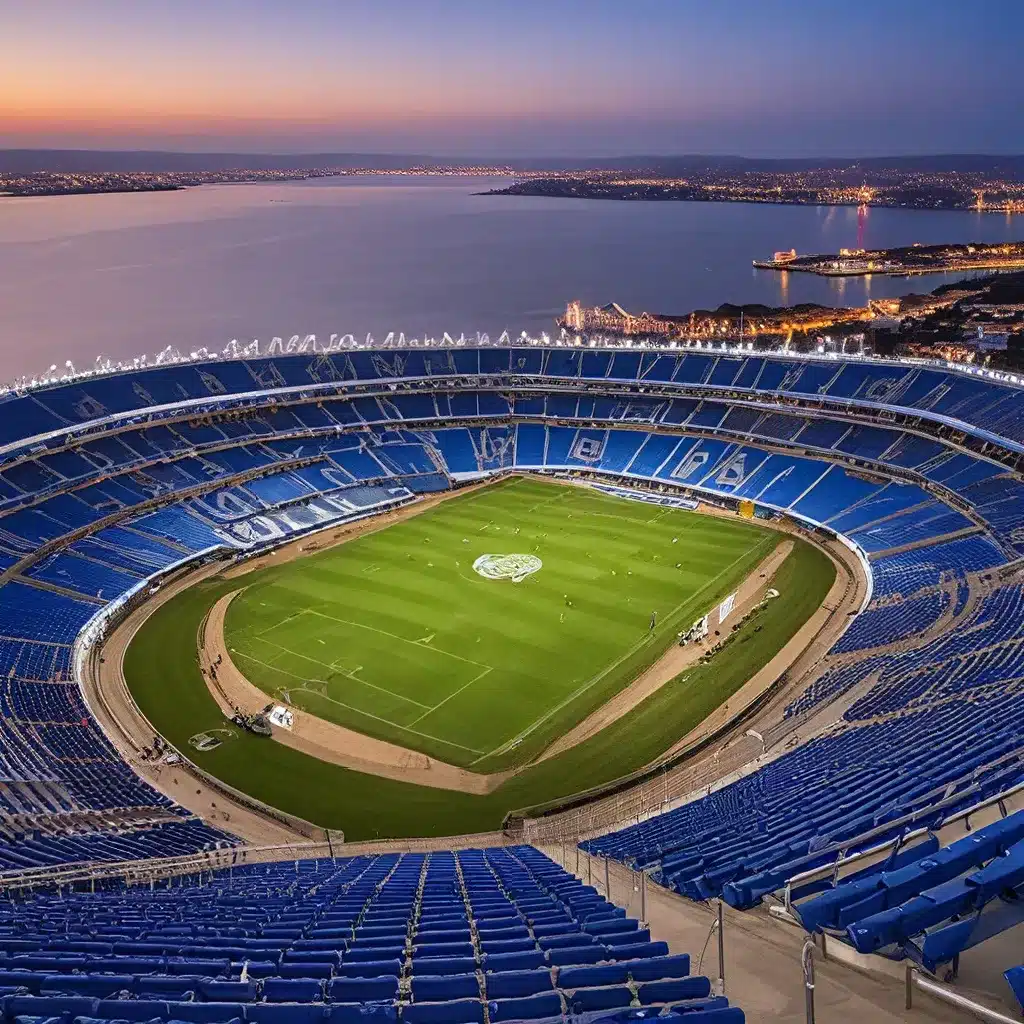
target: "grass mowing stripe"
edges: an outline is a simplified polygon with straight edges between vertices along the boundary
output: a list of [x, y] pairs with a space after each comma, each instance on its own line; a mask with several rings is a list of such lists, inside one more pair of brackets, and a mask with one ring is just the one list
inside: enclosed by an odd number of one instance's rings
[[[411, 640], [378, 628], [327, 614], [314, 609], [306, 609], [308, 613], [333, 621], [353, 626], [374, 632], [404, 643], [410, 644], [424, 648], [420, 640]], [[429, 650], [463, 662], [483, 668], [490, 667], [453, 653], [431, 646]]]
[[[519, 742], [549, 719], [562, 710], [606, 676], [652, 641], [652, 637], [648, 635], [643, 637], [620, 658], [571, 694], [558, 705], [549, 710], [510, 742], [489, 752], [485, 757], [504, 753], [504, 749]], [[744, 552], [716, 577], [703, 586], [698, 594], [683, 601], [667, 614], [672, 620], [684, 606], [700, 598], [704, 591], [713, 586], [737, 564], [749, 554], [749, 550]], [[774, 538], [766, 538], [757, 548], [758, 552], [772, 542]]]
[[[731, 646], [710, 661], [699, 674], [685, 673], [639, 707], [584, 743], [520, 773], [489, 794], [475, 795], [415, 786], [338, 767], [244, 732], [226, 722], [199, 671], [195, 640], [203, 616], [219, 597], [238, 588], [238, 579], [202, 582], [171, 599], [142, 626], [125, 655], [125, 676], [134, 698], [156, 728], [203, 769], [257, 798], [326, 827], [343, 829], [350, 840], [448, 835], [497, 829], [507, 811], [539, 805], [613, 780], [652, 760], [724, 701], [750, 666], [765, 665], [823, 600], [834, 578], [832, 563], [820, 552], [800, 540], [775, 579], [781, 596], [768, 604], [759, 623], [746, 625]], [[214, 751], [191, 750], [188, 737], [207, 729], [225, 729], [230, 737]], [[274, 579], [277, 567], [267, 567], [245, 579], [253, 581]], [[710, 534], [727, 521], [710, 521]]]
[[263, 637], [254, 637], [262, 642], [278, 648], [278, 650], [305, 661], [310, 662], [333, 673], [339, 673], [361, 684], [388, 694], [402, 701], [414, 704], [421, 708], [427, 709], [431, 707], [402, 694], [392, 691], [368, 681], [357, 677], [354, 673], [359, 670], [347, 670], [336, 663], [326, 664], [312, 657], [291, 650]]
[[[765, 534], [758, 526], [714, 523], [675, 509], [663, 509], [652, 518], [651, 508], [600, 493], [543, 482], [512, 482], [499, 491], [473, 493], [323, 554], [287, 566], [257, 591], [262, 614], [267, 602], [293, 610], [304, 602], [311, 614], [274, 633], [275, 639], [293, 651], [304, 650], [313, 638], [343, 645], [385, 691], [411, 694], [423, 707], [437, 702], [422, 692], [438, 688], [447, 672], [428, 658], [419, 667], [376, 644], [361, 643], [357, 637], [315, 633], [308, 620], [314, 615], [408, 644], [412, 636], [433, 638], [429, 649], [482, 668], [493, 666], [488, 687], [470, 689], [456, 704], [464, 714], [443, 716], [445, 738], [478, 749], [481, 731], [489, 735], [492, 750], [512, 749], [503, 768], [527, 761], [555, 737], [545, 734], [589, 713], [591, 703], [606, 698], [627, 682], [626, 669], [642, 670], [672, 638], [664, 627], [648, 637], [647, 618], [652, 607], [667, 622]], [[534, 551], [543, 559], [543, 570], [519, 586], [480, 580], [467, 567], [481, 552], [501, 553]], [[239, 621], [238, 604], [250, 609], [257, 593], [248, 589], [228, 612], [228, 635]], [[566, 703], [566, 696], [591, 681], [594, 695]], [[470, 681], [464, 676], [444, 684], [442, 700]], [[670, 545], [695, 539], [690, 555]], [[383, 567], [369, 577], [360, 572], [366, 562]], [[488, 715], [486, 701], [500, 703], [500, 715]], [[502, 687], [522, 697], [512, 706]], [[711, 536], [728, 536], [728, 543], [708, 543]], [[390, 709], [377, 717], [393, 720], [398, 716]], [[551, 679], [551, 664], [561, 666], [556, 679]], [[485, 536], [474, 539], [483, 525]]]

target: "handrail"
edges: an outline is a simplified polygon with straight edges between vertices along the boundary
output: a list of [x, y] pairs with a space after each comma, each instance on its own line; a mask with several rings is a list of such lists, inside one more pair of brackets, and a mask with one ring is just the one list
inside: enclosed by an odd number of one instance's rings
[[[990, 1024], [1020, 1024], [1019, 1019], [1013, 1018], [954, 991], [948, 986], [926, 977], [916, 968], [907, 963], [905, 978], [905, 1011], [913, 1010], [913, 991], [915, 987], [943, 1002], [974, 1015]], [[814, 962], [817, 948], [813, 939], [808, 938], [802, 946], [800, 956], [805, 994], [805, 1016], [807, 1024], [815, 1024], [815, 967]]]
[[814, 958], [816, 946], [812, 940], [808, 939], [802, 947], [800, 957], [803, 976], [803, 984], [805, 992], [805, 1008], [806, 1024], [815, 1024], [815, 981]]
[[430, 838], [336, 842], [338, 834], [328, 832], [323, 840], [260, 845], [238, 845], [176, 856], [115, 861], [86, 861], [0, 872], [0, 893], [9, 893], [38, 887], [115, 879], [121, 879], [130, 884], [224, 869], [245, 864], [306, 859], [336, 859], [396, 852], [424, 852], [512, 844], [512, 838], [500, 832], [478, 833]]
[[718, 995], [725, 995], [725, 968], [724, 945], [724, 934], [723, 930], [724, 920], [723, 912], [724, 904], [723, 899], [717, 899], [717, 914], [713, 920], [697, 963], [697, 974], [702, 975], [703, 960], [712, 936], [717, 932], [718, 944], [718, 966], [719, 972], [716, 986]]
[[[890, 848], [897, 847], [936, 830], [956, 823], [992, 806], [998, 806], [1002, 817], [1007, 817], [1006, 800], [1024, 791], [1024, 782], [1020, 782], [996, 794], [944, 818], [938, 826], [922, 826], [891, 838], [869, 848], [847, 855], [841, 849], [837, 859], [833, 862], [803, 871], [786, 880], [784, 891], [784, 905], [787, 915], [791, 912], [793, 887], [805, 882], [814, 881], [832, 874], [836, 879], [841, 868], [880, 853]], [[904, 817], [883, 827], [890, 827], [915, 816], [918, 812]], [[855, 837], [847, 842], [846, 847], [855, 843], [872, 833], [867, 833], [859, 837]], [[948, 800], [927, 809], [933, 811], [941, 808], [941, 804], [957, 798], [957, 794], [953, 794]], [[1020, 750], [1003, 757], [1021, 754]]]
[[[327, 849], [327, 842], [300, 842], [292, 844], [280, 844], [260, 846], [232, 846], [171, 857], [151, 858], [105, 862], [99, 861], [87, 861], [4, 872], [0, 873], [0, 892], [25, 889], [45, 885], [62, 885], [82, 881], [95, 881], [117, 878], [142, 878], [169, 877], [228, 867], [251, 862], [291, 859], [297, 854], [309, 855], [316, 851]], [[286, 852], [291, 856], [279, 856]]]
[[925, 977], [916, 969], [908, 967], [907, 972], [906, 1001], [906, 1009], [912, 1009], [912, 992], [914, 986], [944, 1002], [974, 1015], [992, 1024], [1020, 1024], [1019, 1018], [1012, 1018], [996, 1010], [990, 1008], [952, 990], [947, 986]]

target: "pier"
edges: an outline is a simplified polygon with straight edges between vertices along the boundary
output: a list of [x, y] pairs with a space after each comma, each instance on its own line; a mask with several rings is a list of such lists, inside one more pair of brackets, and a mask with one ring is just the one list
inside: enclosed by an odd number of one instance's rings
[[831, 277], [867, 276], [874, 274], [897, 276], [911, 276], [921, 274], [1024, 269], [1024, 242], [990, 244], [983, 243], [949, 244], [874, 250], [856, 249], [842, 249], [836, 254], [817, 254], [800, 256], [793, 250], [778, 252], [770, 259], [752, 261], [755, 268], [791, 272], [808, 273]]

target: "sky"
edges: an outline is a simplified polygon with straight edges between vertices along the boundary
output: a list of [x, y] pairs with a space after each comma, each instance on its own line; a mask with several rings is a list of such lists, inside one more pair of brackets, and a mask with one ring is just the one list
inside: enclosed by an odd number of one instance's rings
[[183, 151], [416, 153], [479, 158], [704, 153], [773, 157], [1024, 152], [1024, 76], [1020, 72], [1020, 41], [1024, 36], [1024, 0], [198, 0], [0, 0], [0, 148], [170, 149]]

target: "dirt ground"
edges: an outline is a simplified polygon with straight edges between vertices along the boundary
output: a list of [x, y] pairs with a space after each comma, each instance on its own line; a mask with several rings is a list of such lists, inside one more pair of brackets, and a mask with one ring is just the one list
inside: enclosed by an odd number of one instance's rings
[[[273, 726], [274, 740], [330, 763], [400, 781], [475, 794], [487, 794], [530, 765], [492, 775], [472, 772], [394, 743], [378, 740], [293, 707], [292, 728]], [[703, 655], [707, 648], [700, 645], [673, 646], [639, 677], [545, 750], [531, 765], [576, 746], [625, 715]], [[227, 716], [237, 708], [248, 714], [262, 710], [272, 698], [253, 684], [235, 664], [225, 642], [223, 629], [227, 608], [236, 591], [219, 599], [207, 619], [200, 655], [208, 688]], [[829, 599], [765, 669], [672, 748], [677, 751], [719, 728], [757, 698], [784, 670], [792, 665], [837, 609]], [[738, 622], [764, 597], [774, 575], [794, 547], [794, 541], [785, 538], [738, 586], [735, 614]], [[320, 542], [314, 550], [328, 548], [409, 517], [453, 496], [451, 492], [432, 499], [378, 518], [331, 533], [327, 543]], [[227, 577], [267, 564], [281, 564], [310, 552], [309, 541], [286, 546], [269, 557], [228, 570]], [[702, 506], [702, 513], [721, 514], [720, 510]], [[215, 681], [209, 671], [218, 658]], [[838, 575], [833, 591], [842, 589]]]
[[[661, 657], [632, 683], [549, 746], [537, 760], [544, 760], [571, 748], [588, 739], [629, 712], [701, 658], [708, 650], [707, 644], [689, 644], [684, 647], [673, 645]], [[784, 540], [741, 582], [737, 590], [733, 622], [740, 622], [764, 597], [774, 576], [794, 547], [794, 541]]]
[[[474, 773], [401, 746], [377, 739], [328, 721], [289, 705], [293, 715], [292, 728], [273, 726], [273, 740], [325, 761], [356, 770], [414, 784], [478, 794], [488, 793], [502, 783], [509, 773], [486, 775]], [[200, 653], [200, 662], [208, 689], [228, 718], [237, 708], [248, 715], [262, 710], [272, 698], [249, 681], [233, 661], [224, 639], [224, 622], [228, 606], [238, 590], [219, 599], [207, 618]]]
[[[326, 549], [416, 515], [454, 497], [493, 484], [490, 480], [418, 501], [391, 512], [295, 541], [266, 555], [228, 567], [209, 566], [171, 582], [114, 630], [97, 658], [98, 667], [85, 691], [91, 707], [124, 757], [156, 787], [214, 824], [219, 823], [254, 843], [287, 843], [309, 834], [309, 823], [280, 821], [270, 808], [265, 816], [248, 804], [237, 803], [188, 767], [149, 763], [139, 758], [142, 747], [152, 742], [154, 729], [137, 708], [125, 684], [122, 663], [125, 649], [146, 618], [182, 589], [219, 572], [223, 578], [239, 578], [259, 568], [279, 564]], [[496, 788], [513, 773], [477, 774], [401, 746], [372, 738], [293, 708], [293, 729], [274, 728], [274, 739], [307, 754], [351, 769], [426, 786], [483, 795]], [[768, 666], [687, 736], [672, 748], [680, 751], [734, 718], [788, 667], [793, 675], [817, 660], [845, 628], [849, 611], [858, 606], [865, 584], [854, 570], [850, 553], [828, 544], [829, 557], [845, 567], [822, 607]], [[683, 648], [673, 646], [640, 677], [545, 750], [537, 761], [567, 750], [616, 721], [699, 658], [705, 648], [693, 645]], [[224, 643], [223, 622], [232, 594], [219, 600], [207, 618], [199, 657], [210, 692], [228, 717], [236, 706], [249, 713], [261, 710], [271, 700], [234, 665]], [[793, 541], [783, 538], [773, 551], [740, 585], [737, 591], [737, 621], [761, 599], [774, 574], [792, 549]], [[701, 505], [700, 513], [735, 517], [712, 506]], [[800, 532], [771, 523], [782, 537]], [[208, 670], [220, 655], [215, 684]], [[849, 587], [851, 573], [858, 585]]]

